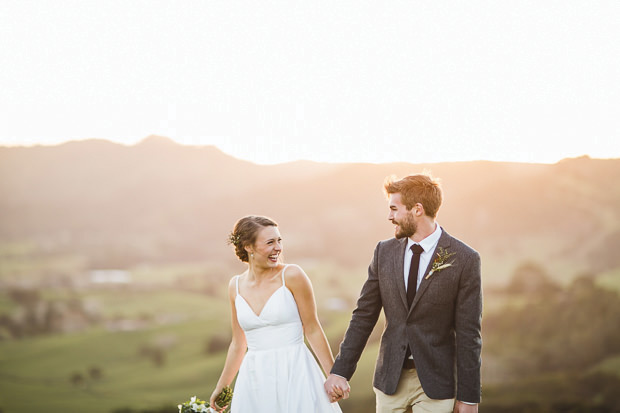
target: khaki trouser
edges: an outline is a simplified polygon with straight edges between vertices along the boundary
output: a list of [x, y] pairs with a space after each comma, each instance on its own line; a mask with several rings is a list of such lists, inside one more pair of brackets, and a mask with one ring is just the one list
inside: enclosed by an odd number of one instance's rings
[[387, 395], [375, 388], [374, 389], [376, 396], [376, 413], [404, 413], [408, 412], [417, 413], [427, 412], [434, 413], [452, 413], [456, 399], [451, 399], [439, 400], [431, 399], [424, 393], [416, 369], [403, 369], [401, 375], [397, 388], [396, 393], [392, 395]]

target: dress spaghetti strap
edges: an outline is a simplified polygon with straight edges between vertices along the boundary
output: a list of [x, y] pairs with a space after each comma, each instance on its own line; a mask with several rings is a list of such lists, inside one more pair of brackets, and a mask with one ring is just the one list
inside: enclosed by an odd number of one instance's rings
[[282, 283], [284, 287], [285, 285], [285, 280], [284, 275], [286, 268], [290, 265], [286, 264], [283, 269], [282, 272]]
[[236, 295], [239, 295], [239, 287], [238, 283], [240, 275], [236, 275], [235, 277], [236, 289]]

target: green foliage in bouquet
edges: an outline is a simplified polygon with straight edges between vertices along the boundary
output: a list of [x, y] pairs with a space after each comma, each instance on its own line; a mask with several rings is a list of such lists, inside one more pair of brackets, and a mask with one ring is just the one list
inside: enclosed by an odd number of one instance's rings
[[[190, 400], [178, 405], [179, 413], [206, 413], [215, 412], [215, 410], [210, 408], [209, 403], [194, 396]], [[227, 385], [218, 396], [215, 401], [218, 406], [228, 406], [224, 411], [224, 413], [228, 413], [230, 410], [230, 404], [232, 400], [233, 393], [232, 389]]]
[[230, 410], [230, 404], [232, 400], [233, 394], [233, 393], [232, 389], [228, 386], [226, 386], [218, 396], [215, 401], [218, 406], [227, 406], [226, 410], [225, 408], [225, 413], [228, 413]]

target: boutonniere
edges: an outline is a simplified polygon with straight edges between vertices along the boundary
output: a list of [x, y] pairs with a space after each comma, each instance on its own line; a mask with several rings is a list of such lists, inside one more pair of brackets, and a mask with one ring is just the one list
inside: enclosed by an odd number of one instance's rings
[[439, 251], [437, 252], [437, 256], [433, 262], [431, 269], [429, 273], [424, 279], [429, 279], [434, 272], [438, 272], [442, 270], [451, 266], [454, 262], [454, 261], [447, 263], [446, 261], [451, 257], [457, 253], [454, 252], [450, 253], [441, 247], [439, 247]]

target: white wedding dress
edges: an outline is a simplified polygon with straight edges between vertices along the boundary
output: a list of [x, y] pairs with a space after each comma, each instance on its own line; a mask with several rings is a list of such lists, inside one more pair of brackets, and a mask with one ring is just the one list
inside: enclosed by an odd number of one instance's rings
[[304, 342], [303, 329], [296, 302], [291, 292], [286, 286], [284, 280], [285, 267], [282, 272], [282, 286], [276, 290], [268, 300], [259, 315], [255, 314], [247, 302], [239, 293], [239, 276], [236, 277], [236, 291], [235, 304], [238, 321], [246, 336], [248, 349], [238, 374], [231, 406], [231, 413], [322, 413], [341, 412], [337, 403], [330, 403], [323, 386], [325, 378], [318, 364]]

